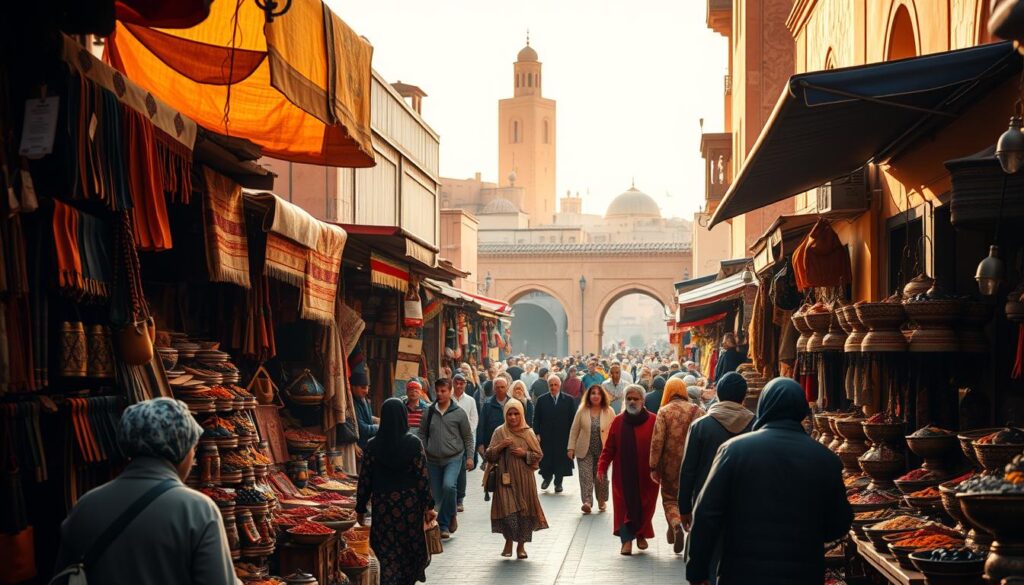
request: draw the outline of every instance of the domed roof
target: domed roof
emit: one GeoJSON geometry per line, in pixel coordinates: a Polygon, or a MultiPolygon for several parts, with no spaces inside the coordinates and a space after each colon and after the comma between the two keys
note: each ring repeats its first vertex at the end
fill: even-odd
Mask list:
{"type": "Polygon", "coordinates": [[[479,213],[481,215],[504,214],[518,213],[519,211],[518,207],[512,202],[507,199],[501,198],[496,198],[489,202],[479,213]]]}
{"type": "Polygon", "coordinates": [[[522,62],[538,62],[538,54],[528,43],[524,48],[520,50],[517,56],[517,61],[522,62]]]}
{"type": "Polygon", "coordinates": [[[638,190],[633,186],[628,190],[617,196],[611,203],[606,212],[605,218],[632,217],[641,217],[660,218],[661,215],[659,207],[655,200],[648,195],[638,190]]]}

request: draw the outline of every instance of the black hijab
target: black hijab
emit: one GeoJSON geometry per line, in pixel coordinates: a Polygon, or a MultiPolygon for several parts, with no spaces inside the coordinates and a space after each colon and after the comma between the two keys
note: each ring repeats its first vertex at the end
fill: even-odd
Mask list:
{"type": "Polygon", "coordinates": [[[769,382],[764,388],[758,401],[757,418],[752,430],[758,430],[774,422],[773,427],[782,428],[802,429],[800,423],[810,413],[803,389],[796,381],[789,378],[777,377],[769,382]]]}
{"type": "Polygon", "coordinates": [[[407,489],[414,487],[419,479],[419,474],[413,472],[413,464],[418,457],[422,457],[422,444],[418,438],[409,433],[406,404],[400,398],[389,398],[382,404],[378,433],[368,441],[366,451],[374,456],[376,466],[373,478],[373,487],[375,491],[387,491],[407,489]]]}

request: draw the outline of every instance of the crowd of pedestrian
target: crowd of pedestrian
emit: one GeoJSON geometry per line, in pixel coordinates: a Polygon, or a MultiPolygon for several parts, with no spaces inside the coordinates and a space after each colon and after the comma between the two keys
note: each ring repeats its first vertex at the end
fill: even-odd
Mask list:
{"type": "MultiPolygon", "coordinates": [[[[845,536],[852,520],[837,456],[809,437],[801,423],[810,413],[801,385],[788,378],[775,378],[762,390],[756,414],[741,405],[748,389],[744,377],[732,371],[744,361],[744,353],[731,335],[724,342],[714,377],[704,378],[691,361],[680,363],[654,354],[574,357],[563,360],[512,358],[479,371],[466,363],[428,384],[413,379],[406,384],[404,397],[384,400],[377,417],[370,405],[366,375],[354,374],[350,380],[358,433],[359,476],[356,503],[357,522],[370,525],[370,543],[379,560],[382,585],[408,585],[423,580],[429,559],[423,529],[436,521],[443,540],[453,537],[466,504],[467,473],[481,466],[481,480],[490,508],[491,531],[504,539],[500,555],[526,560],[533,533],[549,526],[538,494],[554,487],[554,495],[564,491],[564,480],[577,470],[582,514],[605,512],[611,499],[614,531],[623,556],[648,549],[659,499],[669,527],[664,537],[685,560],[685,577],[693,585],[818,583],[824,572],[824,546],[845,536]]],[[[119,478],[83,496],[63,524],[60,566],[89,555],[103,517],[128,502],[161,499],[160,513],[146,512],[145,528],[123,537],[99,538],[113,550],[89,570],[101,582],[117,582],[120,574],[149,570],[114,560],[135,557],[118,553],[161,533],[178,535],[173,545],[185,555],[200,549],[210,553],[185,567],[152,565],[153,570],[208,575],[210,582],[227,582],[231,569],[225,534],[212,502],[192,490],[176,490],[191,466],[200,433],[184,404],[170,399],[155,399],[128,408],[122,418],[118,441],[131,462],[119,478]]]]}

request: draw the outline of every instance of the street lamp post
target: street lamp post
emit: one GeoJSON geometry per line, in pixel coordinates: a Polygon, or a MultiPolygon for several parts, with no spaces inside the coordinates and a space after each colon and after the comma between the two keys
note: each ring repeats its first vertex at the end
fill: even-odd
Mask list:
{"type": "Polygon", "coordinates": [[[585,276],[581,275],[579,282],[579,286],[581,293],[581,341],[580,339],[581,357],[584,353],[585,345],[585,312],[584,308],[585,292],[587,281],[585,276]]]}

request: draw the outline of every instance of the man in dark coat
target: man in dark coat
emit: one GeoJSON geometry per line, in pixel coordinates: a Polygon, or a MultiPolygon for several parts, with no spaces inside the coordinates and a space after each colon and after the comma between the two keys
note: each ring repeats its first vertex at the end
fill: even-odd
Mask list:
{"type": "Polygon", "coordinates": [[[549,392],[549,386],[547,381],[549,374],[549,370],[546,368],[540,368],[538,379],[532,384],[528,390],[533,400],[536,400],[549,392]]]}
{"type": "MultiPolygon", "coordinates": [[[[493,379],[492,384],[493,394],[486,400],[481,408],[476,433],[476,452],[482,459],[490,443],[493,434],[498,427],[504,424],[504,406],[508,399],[508,389],[509,383],[507,377],[499,376],[493,379]]],[[[485,490],[484,495],[485,502],[490,500],[490,493],[485,490]]]]}
{"type": "Polygon", "coordinates": [[[549,392],[537,399],[532,427],[539,439],[544,456],[541,460],[539,470],[543,479],[541,489],[546,490],[554,479],[556,493],[561,493],[563,489],[562,483],[563,477],[572,475],[573,463],[566,452],[570,433],[577,408],[577,402],[570,396],[560,392],[561,382],[557,375],[550,375],[547,379],[549,392]]]}
{"type": "MultiPolygon", "coordinates": [[[[693,507],[705,483],[719,447],[733,437],[750,431],[755,415],[741,405],[747,390],[747,384],[743,376],[731,371],[719,382],[717,391],[718,401],[709,407],[707,414],[690,425],[684,449],[684,454],[679,476],[678,501],[683,530],[690,530],[693,507]]],[[[711,561],[709,581],[715,583],[715,574],[721,554],[721,547],[717,547],[711,561]]],[[[676,553],[680,552],[684,539],[677,533],[675,540],[676,553]]]]}
{"type": "Polygon", "coordinates": [[[792,379],[776,378],[766,385],[760,397],[754,431],[729,440],[719,449],[704,487],[697,499],[690,536],[691,542],[685,576],[692,585],[709,584],[711,558],[720,539],[723,555],[717,572],[720,585],[796,585],[820,583],[825,569],[824,557],[825,545],[841,538],[849,531],[853,516],[842,479],[842,465],[836,455],[809,437],[800,423],[810,412],[801,386],[792,379]]]}
{"type": "Polygon", "coordinates": [[[653,379],[651,386],[651,390],[647,395],[645,399],[645,408],[649,411],[656,414],[660,408],[664,390],[666,384],[666,380],[663,376],[658,376],[653,379]]]}

